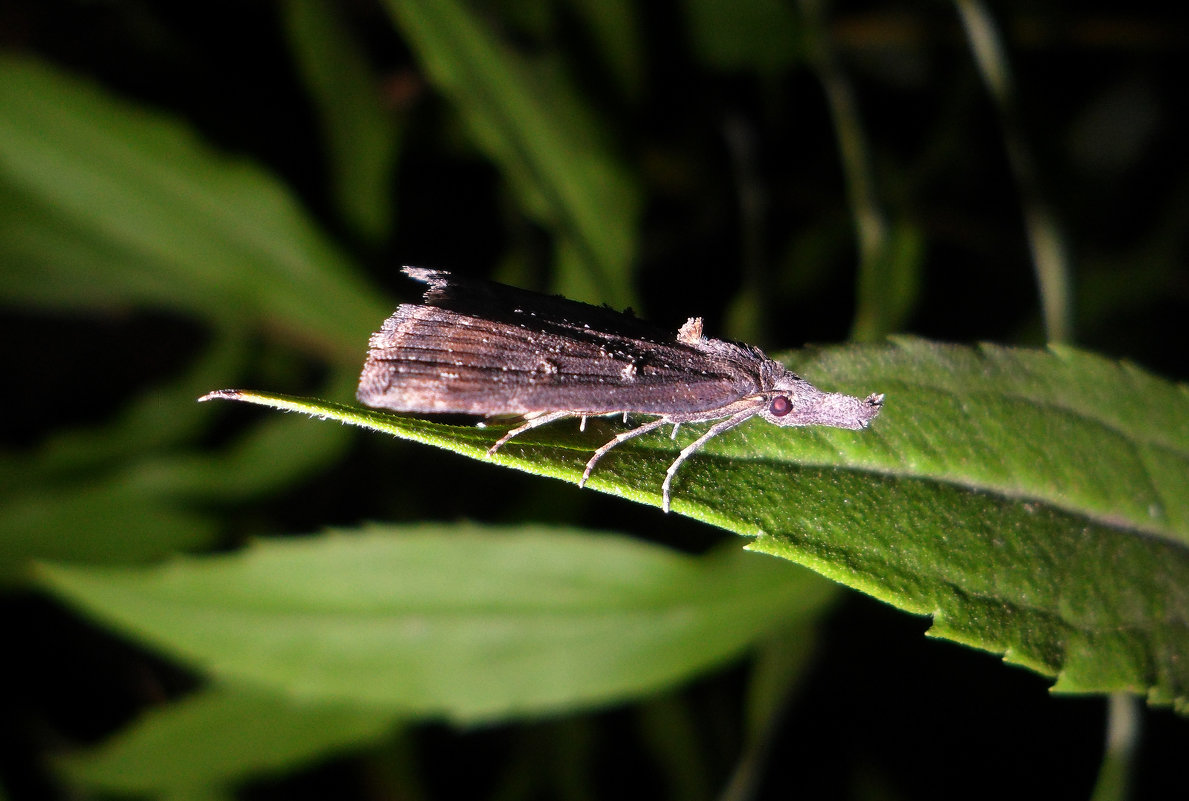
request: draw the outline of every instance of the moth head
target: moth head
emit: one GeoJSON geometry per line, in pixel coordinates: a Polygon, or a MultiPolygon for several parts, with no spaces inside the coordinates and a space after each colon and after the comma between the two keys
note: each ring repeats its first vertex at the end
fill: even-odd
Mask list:
{"type": "Polygon", "coordinates": [[[856,430],[866,428],[879,413],[884,399],[884,394],[874,394],[861,398],[840,393],[824,392],[789,372],[773,388],[762,396],[764,404],[759,413],[766,421],[779,426],[809,426],[816,425],[856,430]]]}

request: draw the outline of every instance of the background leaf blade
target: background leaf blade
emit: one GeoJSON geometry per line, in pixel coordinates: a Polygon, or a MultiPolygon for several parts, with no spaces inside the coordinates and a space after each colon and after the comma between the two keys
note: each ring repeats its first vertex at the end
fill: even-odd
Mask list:
{"type": "Polygon", "coordinates": [[[177,121],[138,108],[45,64],[7,56],[0,60],[0,191],[12,199],[18,213],[0,216],[4,234],[0,260],[17,268],[0,284],[5,300],[61,309],[126,307],[139,304],[188,312],[196,310],[213,319],[247,317],[260,326],[276,326],[289,338],[325,354],[355,357],[359,341],[390,309],[307,217],[284,187],[253,165],[216,154],[177,121]]]}
{"type": "Polygon", "coordinates": [[[122,794],[184,793],[300,768],[312,758],[320,758],[376,740],[396,725],[398,718],[388,711],[335,703],[310,703],[242,686],[218,684],[199,691],[168,706],[149,711],[142,718],[100,746],[59,760],[65,774],[73,781],[95,790],[122,794]]]}
{"type": "Polygon", "coordinates": [[[565,271],[559,288],[568,296],[624,308],[633,302],[627,272],[633,255],[640,201],[638,187],[599,136],[588,109],[559,81],[532,74],[524,60],[502,45],[464,5],[452,0],[387,0],[388,9],[409,40],[436,86],[447,95],[465,118],[475,140],[504,171],[528,212],[559,235],[558,249],[571,249],[579,255],[580,268],[565,271]]]}
{"type": "Polygon", "coordinates": [[[579,535],[538,526],[508,531],[429,527],[403,529],[376,527],[352,534],[297,541],[259,543],[241,555],[179,562],[160,568],[125,569],[43,566],[41,575],[48,590],[209,673],[315,699],[335,699],[426,717],[444,717],[463,722],[539,715],[620,701],[685,679],[736,655],[772,628],[818,612],[833,594],[829,586],[776,560],[757,558],[732,549],[697,559],[620,537],[579,535]]]}

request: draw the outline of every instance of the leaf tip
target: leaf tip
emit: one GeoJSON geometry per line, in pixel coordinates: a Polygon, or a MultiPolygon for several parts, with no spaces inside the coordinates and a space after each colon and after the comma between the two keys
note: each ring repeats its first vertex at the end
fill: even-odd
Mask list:
{"type": "Polygon", "coordinates": [[[213,391],[206,394],[197,399],[198,402],[204,402],[215,399],[241,399],[244,393],[240,390],[234,389],[223,389],[213,391]]]}

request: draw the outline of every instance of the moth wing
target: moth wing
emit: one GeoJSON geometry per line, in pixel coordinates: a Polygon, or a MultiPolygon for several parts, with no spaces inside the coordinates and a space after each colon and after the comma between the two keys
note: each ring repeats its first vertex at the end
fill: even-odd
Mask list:
{"type": "MultiPolygon", "coordinates": [[[[621,411],[660,414],[714,410],[756,390],[756,370],[723,356],[680,343],[643,340],[613,330],[597,330],[546,307],[513,304],[487,308],[481,317],[433,305],[401,305],[372,338],[356,396],[365,405],[397,411],[462,413],[482,415],[527,414],[554,411],[597,414],[621,411]]],[[[660,330],[641,322],[642,329],[653,335],[660,330]]],[[[564,300],[579,310],[593,307],[564,300]]],[[[535,301],[542,296],[523,292],[535,301]]]]}
{"type": "Polygon", "coordinates": [[[516,326],[522,325],[563,335],[601,332],[627,339],[659,344],[674,341],[673,333],[637,317],[630,312],[621,312],[605,306],[597,306],[554,295],[538,293],[484,280],[461,277],[446,271],[426,268],[406,267],[402,271],[410,277],[429,285],[424,294],[424,304],[463,315],[516,326]]]}

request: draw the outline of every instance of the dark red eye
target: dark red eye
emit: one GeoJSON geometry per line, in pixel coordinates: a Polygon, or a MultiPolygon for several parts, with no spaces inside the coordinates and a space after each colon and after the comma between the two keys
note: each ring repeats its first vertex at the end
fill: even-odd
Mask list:
{"type": "Polygon", "coordinates": [[[769,410],[772,415],[778,417],[783,417],[792,411],[792,403],[786,396],[777,396],[771,402],[769,410]]]}

